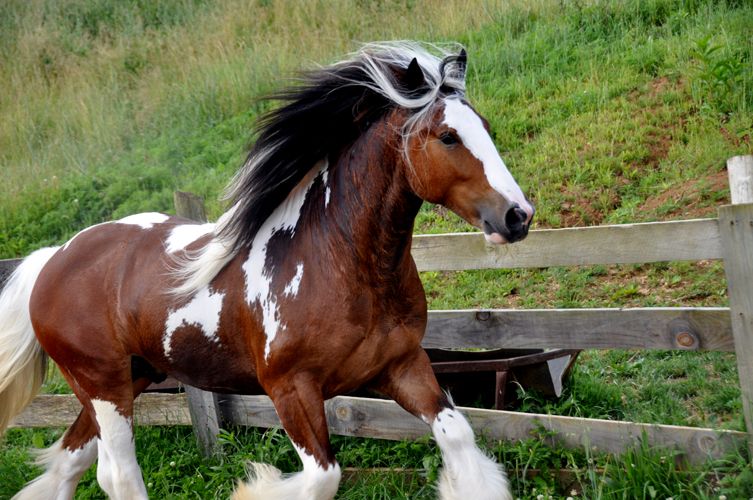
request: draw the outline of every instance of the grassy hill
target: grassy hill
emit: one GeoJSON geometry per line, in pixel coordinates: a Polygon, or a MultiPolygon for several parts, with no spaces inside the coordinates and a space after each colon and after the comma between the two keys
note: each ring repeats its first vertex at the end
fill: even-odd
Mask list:
{"type": "MultiPolygon", "coordinates": [[[[170,211],[175,188],[204,195],[213,218],[224,210],[217,199],[253,139],[253,120],[269,106],[256,98],[284,84],[298,69],[333,62],[365,41],[395,39],[462,42],[469,50],[469,98],[489,121],[499,150],[516,178],[537,205],[537,227],[559,227],[714,216],[719,205],[728,202],[725,161],[729,156],[753,153],[753,5],[746,0],[498,1],[338,0],[334,1],[196,0],[6,0],[0,8],[0,258],[19,257],[38,247],[61,242],[85,226],[140,211],[170,211]]],[[[734,356],[719,353],[585,352],[562,399],[553,403],[533,394],[521,394],[523,409],[569,415],[742,429],[734,356]]],[[[599,267],[515,270],[423,274],[431,308],[725,305],[726,282],[719,262],[599,267]]],[[[512,473],[516,497],[568,496],[546,472],[531,479],[525,470],[565,468],[576,472],[589,498],[739,498],[753,491],[753,477],[745,452],[687,475],[659,453],[640,449],[632,457],[618,458],[548,448],[539,440],[496,446],[496,453],[512,473]]],[[[288,471],[297,467],[293,451],[279,434],[237,430],[223,437],[234,454],[224,462],[203,463],[186,429],[142,429],[137,437],[145,477],[155,498],[207,497],[228,492],[248,458],[272,461],[288,471]]],[[[338,459],[346,466],[419,468],[431,480],[439,458],[428,442],[391,445],[373,441],[337,439],[338,459]]],[[[355,476],[341,490],[341,498],[432,498],[432,490],[422,475],[355,476]]],[[[0,499],[10,495],[37,472],[20,462],[26,445],[42,446],[60,432],[12,431],[0,457],[0,499]]],[[[425,205],[416,224],[419,233],[472,230],[444,208],[425,205]]],[[[80,498],[102,498],[91,471],[81,488],[80,498]]]]}

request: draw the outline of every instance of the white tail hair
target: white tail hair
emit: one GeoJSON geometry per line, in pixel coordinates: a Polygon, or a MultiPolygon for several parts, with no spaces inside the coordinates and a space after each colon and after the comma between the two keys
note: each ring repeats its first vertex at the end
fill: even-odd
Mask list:
{"type": "Polygon", "coordinates": [[[40,389],[45,377],[47,356],[37,340],[31,323],[29,303],[33,287],[43,267],[59,248],[55,247],[38,250],[25,259],[12,274],[0,296],[0,435],[2,435],[13,417],[22,411],[40,389]]]}

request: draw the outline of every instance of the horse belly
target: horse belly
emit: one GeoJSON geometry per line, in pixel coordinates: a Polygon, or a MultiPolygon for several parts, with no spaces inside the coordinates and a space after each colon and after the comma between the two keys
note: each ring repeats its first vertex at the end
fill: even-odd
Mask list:
{"type": "Polygon", "coordinates": [[[170,354],[155,353],[158,360],[155,364],[160,370],[189,385],[214,392],[229,392],[245,394],[255,394],[261,391],[257,378],[256,370],[251,357],[243,354],[244,350],[219,340],[213,341],[206,339],[200,329],[190,326],[186,326],[173,336],[170,354]]]}

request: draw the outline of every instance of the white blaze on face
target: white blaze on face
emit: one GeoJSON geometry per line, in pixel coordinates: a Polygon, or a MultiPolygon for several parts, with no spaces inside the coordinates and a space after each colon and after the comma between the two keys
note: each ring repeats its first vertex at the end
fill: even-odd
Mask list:
{"type": "Polygon", "coordinates": [[[163,347],[166,357],[170,357],[172,336],[179,327],[187,325],[193,325],[199,328],[207,339],[214,343],[220,342],[217,334],[225,294],[221,292],[213,292],[206,286],[197,291],[187,304],[169,313],[165,327],[165,333],[163,339],[163,347]]]}
{"type": "MultiPolygon", "coordinates": [[[[279,206],[275,210],[259,229],[251,246],[248,258],[242,267],[246,278],[246,300],[250,305],[258,301],[262,310],[262,322],[266,337],[265,350],[265,360],[269,357],[271,346],[279,330],[286,328],[281,321],[278,305],[278,296],[272,290],[271,284],[275,275],[274,268],[266,266],[268,243],[274,235],[280,232],[289,231],[291,239],[295,234],[297,224],[308,193],[318,175],[327,168],[327,163],[324,159],[319,165],[315,166],[288,196],[284,202],[279,206]]],[[[299,278],[294,277],[284,290],[284,294],[296,295],[303,271],[303,265],[299,264],[296,275],[300,274],[299,278]]]]}
{"type": "Polygon", "coordinates": [[[533,214],[533,208],[526,199],[520,188],[499,155],[497,150],[480,117],[466,104],[456,98],[445,99],[444,119],[443,123],[454,130],[468,151],[482,163],[486,177],[491,187],[513,204],[517,203],[521,209],[525,211],[530,221],[533,214]]]}

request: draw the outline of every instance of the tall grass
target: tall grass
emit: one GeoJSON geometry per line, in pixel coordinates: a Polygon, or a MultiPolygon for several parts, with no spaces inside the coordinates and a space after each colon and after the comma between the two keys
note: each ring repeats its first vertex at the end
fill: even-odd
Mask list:
{"type": "MultiPolygon", "coordinates": [[[[499,3],[466,3],[461,1],[393,2],[368,2],[348,0],[329,2],[272,2],[229,0],[214,2],[58,1],[2,2],[0,16],[6,23],[0,43],[0,87],[4,89],[0,102],[0,166],[5,180],[0,186],[0,257],[24,254],[32,247],[64,239],[85,225],[137,210],[169,210],[169,192],[175,188],[192,189],[212,200],[240,162],[242,152],[250,137],[251,123],[260,110],[257,97],[281,85],[299,69],[330,61],[357,48],[360,42],[377,39],[414,38],[441,40],[488,22],[488,11],[500,9],[499,3]]],[[[220,208],[210,205],[215,216],[220,208]]]]}
{"type": "Polygon", "coordinates": [[[472,27],[485,19],[487,5],[453,1],[413,3],[344,0],[331,2],[274,2],[230,0],[210,3],[191,0],[171,2],[124,1],[35,1],[4,2],[0,8],[5,34],[0,40],[0,83],[5,97],[0,104],[0,161],[6,174],[2,194],[7,200],[44,184],[44,179],[78,173],[89,174],[122,154],[134,140],[174,127],[205,126],[248,111],[255,97],[279,85],[294,69],[332,60],[334,56],[354,50],[359,41],[410,36],[438,40],[472,27]]]}

